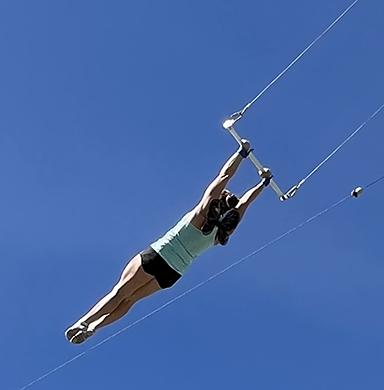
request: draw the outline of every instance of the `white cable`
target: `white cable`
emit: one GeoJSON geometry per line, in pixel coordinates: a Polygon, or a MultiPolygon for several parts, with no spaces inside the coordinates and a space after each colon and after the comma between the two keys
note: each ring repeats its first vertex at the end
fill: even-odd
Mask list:
{"type": "Polygon", "coordinates": [[[193,287],[170,300],[149,313],[96,344],[85,351],[75,356],[69,360],[63,363],[19,389],[20,390],[25,390],[48,377],[78,359],[82,357],[91,351],[99,347],[117,336],[126,331],[169,306],[187,295],[203,286],[235,267],[249,258],[256,255],[284,238],[299,229],[340,205],[350,198],[352,197],[348,195],[335,203],[311,217],[277,237],[273,239],[248,255],[243,257],[222,270],[213,275],[207,279],[199,283],[193,287]]]}
{"type": "MultiPolygon", "coordinates": [[[[24,386],[18,389],[21,390],[25,390],[56,372],[95,349],[150,317],[201,287],[242,263],[249,258],[258,254],[267,248],[275,244],[284,238],[289,235],[337,207],[341,205],[352,197],[348,195],[338,201],[282,234],[278,236],[249,254],[245,256],[203,281],[186,291],[170,300],[149,313],[96,344],[85,351],[75,356],[24,386]]],[[[382,181],[384,181],[384,175],[379,178],[371,182],[364,187],[366,189],[373,186],[382,181]]]]}
{"type": "Polygon", "coordinates": [[[328,160],[332,157],[348,142],[373,119],[384,109],[384,104],[383,104],[367,119],[355,130],[339,145],[323,160],[304,178],[299,182],[298,187],[299,187],[321,168],[328,160]]]}
{"type": "Polygon", "coordinates": [[[360,0],[355,0],[352,4],[343,11],[332,23],[301,52],[292,62],[271,81],[254,99],[244,106],[244,107],[239,113],[242,117],[246,111],[271,87],[301,59],[320,39],[326,34],[346,15],[360,0]]]}

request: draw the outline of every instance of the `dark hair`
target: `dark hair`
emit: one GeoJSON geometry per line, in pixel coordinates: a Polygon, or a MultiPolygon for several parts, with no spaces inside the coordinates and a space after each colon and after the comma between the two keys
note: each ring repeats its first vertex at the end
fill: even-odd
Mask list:
{"type": "Polygon", "coordinates": [[[224,190],[223,190],[219,197],[219,200],[221,204],[221,209],[223,215],[226,211],[227,211],[236,207],[239,201],[238,197],[227,189],[226,189],[224,190]]]}
{"type": "Polygon", "coordinates": [[[236,228],[240,221],[240,214],[235,208],[239,201],[239,200],[235,195],[225,189],[220,195],[219,199],[214,199],[210,201],[209,207],[207,212],[206,221],[202,228],[202,233],[205,235],[211,234],[216,225],[218,229],[216,235],[217,241],[222,245],[226,245],[229,239],[230,233],[236,228]]]}

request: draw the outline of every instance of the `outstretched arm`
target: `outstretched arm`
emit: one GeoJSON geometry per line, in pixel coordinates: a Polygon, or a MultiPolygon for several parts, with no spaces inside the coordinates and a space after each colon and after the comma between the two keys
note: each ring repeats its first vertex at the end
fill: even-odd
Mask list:
{"type": "Polygon", "coordinates": [[[227,185],[229,181],[235,174],[243,159],[247,157],[250,149],[250,145],[248,141],[242,139],[242,146],[238,150],[238,151],[231,156],[224,165],[217,176],[209,185],[205,191],[201,200],[196,208],[196,211],[201,211],[207,207],[211,199],[218,198],[227,185]]]}
{"type": "Polygon", "coordinates": [[[240,199],[236,207],[239,213],[241,218],[243,217],[247,209],[256,198],[260,195],[263,190],[269,183],[272,177],[272,175],[268,168],[263,171],[259,173],[262,179],[258,184],[247,191],[240,199]]]}

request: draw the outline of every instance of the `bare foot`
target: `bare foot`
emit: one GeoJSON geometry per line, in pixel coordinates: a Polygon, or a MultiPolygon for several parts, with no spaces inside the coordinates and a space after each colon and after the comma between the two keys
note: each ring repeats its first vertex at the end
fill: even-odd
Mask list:
{"type": "Polygon", "coordinates": [[[88,325],[87,324],[83,322],[84,323],[76,323],[69,328],[65,331],[65,336],[69,342],[71,340],[77,333],[83,329],[87,329],[88,325]]]}
{"type": "Polygon", "coordinates": [[[90,330],[86,328],[82,329],[80,329],[70,340],[71,343],[76,344],[80,344],[87,340],[90,337],[95,334],[94,330],[90,330]]]}

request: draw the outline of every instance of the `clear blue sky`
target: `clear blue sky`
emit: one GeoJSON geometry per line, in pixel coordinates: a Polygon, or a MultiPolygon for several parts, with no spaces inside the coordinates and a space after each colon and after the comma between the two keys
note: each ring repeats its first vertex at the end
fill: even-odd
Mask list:
{"type": "MultiPolygon", "coordinates": [[[[310,181],[294,201],[281,204],[270,190],[255,204],[228,247],[215,249],[201,257],[178,285],[137,305],[126,319],[98,334],[84,346],[68,345],[62,332],[112,286],[127,260],[163,233],[199,199],[203,189],[237,145],[220,127],[220,121],[258,93],[287,63],[349,5],[350,1],[267,0],[121,1],[25,1],[3,0],[0,5],[0,175],[1,179],[0,266],[1,339],[0,344],[1,389],[17,389],[262,245],[267,241],[344,196],[349,191],[383,174],[384,115],[379,116],[310,181]]],[[[297,390],[384,389],[383,327],[384,269],[382,247],[384,183],[379,185],[358,200],[350,202],[238,267],[34,386],[35,390],[100,389],[230,389],[297,390]]],[[[285,189],[303,176],[384,101],[383,1],[363,1],[282,80],[263,97],[237,128],[240,133],[251,140],[258,156],[273,170],[277,179],[285,189]]],[[[253,167],[245,162],[231,188],[239,193],[258,181],[253,167]]]]}

